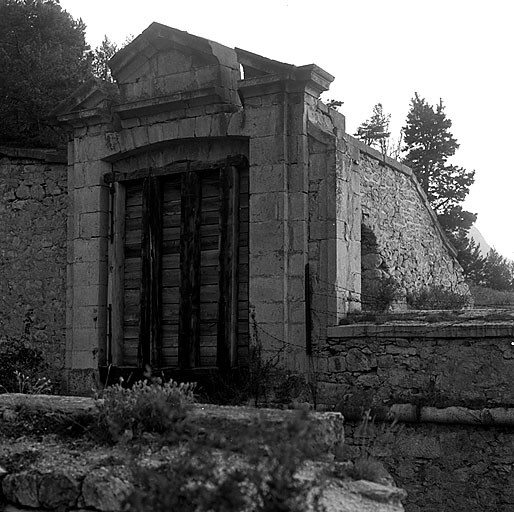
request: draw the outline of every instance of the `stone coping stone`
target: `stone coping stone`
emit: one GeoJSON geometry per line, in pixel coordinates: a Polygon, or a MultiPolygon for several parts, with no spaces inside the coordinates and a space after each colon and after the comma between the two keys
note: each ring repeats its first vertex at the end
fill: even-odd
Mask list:
{"type": "Polygon", "coordinates": [[[394,322],[379,324],[354,324],[329,327],[326,332],[329,339],[342,338],[340,339],[362,337],[389,338],[395,337],[404,338],[485,338],[514,337],[514,321],[493,322],[457,320],[458,321],[432,323],[424,322],[394,322]]]}
{"type": "MultiPolygon", "coordinates": [[[[227,406],[220,406],[209,404],[194,404],[189,413],[189,418],[197,427],[221,433],[228,439],[236,439],[254,429],[257,423],[267,427],[280,426],[288,419],[292,418],[299,411],[276,409],[227,406]]],[[[0,415],[7,419],[21,408],[38,413],[63,414],[73,416],[93,416],[97,414],[97,409],[94,398],[69,396],[49,395],[29,395],[17,393],[0,395],[0,415]]],[[[313,442],[315,450],[327,458],[332,458],[344,441],[344,418],[339,412],[310,412],[309,417],[313,430],[313,442]]]]}

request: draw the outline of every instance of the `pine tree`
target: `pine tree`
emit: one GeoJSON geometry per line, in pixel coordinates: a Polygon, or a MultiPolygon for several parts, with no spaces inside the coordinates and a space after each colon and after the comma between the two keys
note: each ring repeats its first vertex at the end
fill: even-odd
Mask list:
{"type": "Polygon", "coordinates": [[[489,252],[485,261],[484,270],[484,278],[482,283],[483,285],[493,289],[506,291],[509,290],[514,290],[514,264],[501,255],[493,248],[489,252]]]}
{"type": "Polygon", "coordinates": [[[373,108],[372,116],[358,127],[357,132],[355,136],[369,146],[375,146],[385,155],[387,151],[387,140],[390,135],[389,129],[390,115],[383,112],[383,107],[381,103],[377,103],[373,108]]]}
{"type": "Polygon", "coordinates": [[[452,123],[446,116],[442,100],[434,107],[428,103],[415,92],[407,118],[407,125],[403,128],[406,156],[403,162],[412,168],[441,224],[452,241],[462,239],[476,219],[476,214],[463,210],[461,204],[469,192],[470,187],[474,181],[474,171],[468,171],[461,167],[446,163],[448,159],[454,155],[459,145],[450,130],[452,123]]]}
{"type": "Polygon", "coordinates": [[[101,45],[96,48],[93,52],[92,67],[93,74],[97,77],[107,81],[112,82],[113,80],[110,69],[108,65],[108,62],[118,50],[117,45],[109,40],[109,38],[105,35],[101,45]]]}
{"type": "Polygon", "coordinates": [[[465,236],[454,240],[454,245],[458,252],[457,258],[463,269],[467,279],[471,283],[477,285],[483,283],[485,279],[485,272],[486,258],[481,254],[480,247],[472,238],[465,236]]]}

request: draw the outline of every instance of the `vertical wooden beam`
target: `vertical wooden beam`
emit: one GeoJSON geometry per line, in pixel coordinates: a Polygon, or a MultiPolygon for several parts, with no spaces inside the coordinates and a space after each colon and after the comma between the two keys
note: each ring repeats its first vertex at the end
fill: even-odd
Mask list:
{"type": "Polygon", "coordinates": [[[181,233],[180,256],[180,293],[178,362],[180,370],[197,367],[200,363],[200,273],[201,255],[200,236],[201,214],[201,202],[202,196],[200,176],[198,172],[187,172],[182,174],[181,183],[181,233]]]}
{"type": "Polygon", "coordinates": [[[240,188],[239,185],[239,172],[235,167],[231,167],[231,174],[232,188],[230,196],[230,216],[229,223],[231,231],[233,253],[233,257],[231,263],[231,290],[230,321],[231,325],[230,332],[230,363],[232,368],[237,365],[238,343],[238,328],[239,306],[238,298],[239,284],[238,278],[239,260],[239,234],[240,230],[239,213],[240,188]]]}
{"type": "Polygon", "coordinates": [[[305,315],[305,336],[306,344],[305,346],[307,355],[312,355],[312,328],[311,305],[311,293],[310,274],[310,270],[309,263],[305,263],[304,282],[304,287],[305,315]]]}
{"type": "Polygon", "coordinates": [[[219,298],[217,344],[217,366],[222,371],[226,371],[237,364],[237,329],[238,307],[238,280],[237,282],[239,256],[238,252],[239,226],[239,182],[237,170],[233,167],[220,168],[220,222],[219,279],[219,298]]]}
{"type": "Polygon", "coordinates": [[[123,330],[124,308],[124,255],[125,233],[125,186],[120,183],[113,183],[113,190],[111,212],[112,218],[111,225],[109,259],[108,299],[111,309],[111,338],[110,357],[107,362],[117,366],[121,365],[123,360],[123,330]]]}
{"type": "Polygon", "coordinates": [[[142,222],[143,227],[141,253],[142,276],[141,289],[141,307],[138,354],[138,365],[143,368],[147,365],[160,367],[161,353],[161,330],[162,307],[161,294],[162,240],[162,193],[158,178],[151,177],[144,180],[143,187],[142,222]]]}

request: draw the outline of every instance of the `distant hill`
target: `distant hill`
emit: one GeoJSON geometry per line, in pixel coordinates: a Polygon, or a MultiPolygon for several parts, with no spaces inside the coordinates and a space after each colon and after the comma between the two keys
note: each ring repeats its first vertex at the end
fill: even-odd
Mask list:
{"type": "Polygon", "coordinates": [[[490,252],[491,246],[487,243],[485,239],[478,229],[474,225],[469,229],[468,237],[474,240],[478,245],[480,249],[481,254],[485,257],[490,252]]]}

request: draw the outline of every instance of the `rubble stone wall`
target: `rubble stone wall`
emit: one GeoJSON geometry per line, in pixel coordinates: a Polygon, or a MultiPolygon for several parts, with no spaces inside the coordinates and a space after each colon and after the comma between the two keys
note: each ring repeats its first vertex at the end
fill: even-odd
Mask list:
{"type": "Polygon", "coordinates": [[[408,491],[404,504],[406,512],[479,512],[488,511],[506,512],[514,509],[514,474],[512,470],[512,455],[514,448],[513,427],[502,427],[437,424],[432,423],[402,424],[391,427],[390,423],[376,423],[373,427],[375,434],[364,438],[360,435],[362,423],[345,420],[345,448],[348,455],[356,456],[365,447],[366,443],[370,444],[373,455],[384,464],[393,477],[396,484],[408,491]]]}
{"type": "Polygon", "coordinates": [[[330,328],[327,346],[321,357],[321,380],[342,395],[353,395],[361,397],[357,406],[381,406],[393,403],[415,403],[434,406],[500,407],[506,405],[514,405],[514,390],[512,386],[514,379],[514,327],[512,322],[500,323],[465,323],[461,321],[445,324],[385,324],[379,325],[357,324],[330,328]]]}
{"type": "Polygon", "coordinates": [[[399,485],[407,490],[406,510],[410,512],[429,511],[453,511],[512,510],[514,501],[512,463],[514,444],[512,409],[514,398],[512,383],[514,376],[514,325],[512,321],[491,323],[458,322],[443,324],[348,325],[330,328],[327,349],[320,359],[318,380],[320,388],[318,393],[325,405],[345,415],[346,455],[351,460],[364,450],[383,460],[399,485]],[[382,420],[363,422],[364,415],[383,417],[392,404],[411,404],[412,417],[407,422],[394,425],[382,420]],[[423,413],[428,409],[432,411],[432,418],[423,413]]]}
{"type": "Polygon", "coordinates": [[[446,238],[420,186],[414,177],[411,169],[350,137],[349,141],[360,149],[359,165],[361,178],[360,189],[361,193],[363,244],[362,251],[362,277],[364,294],[370,281],[392,277],[399,285],[403,294],[420,290],[426,287],[439,286],[464,295],[469,294],[469,290],[464,281],[462,270],[454,255],[455,251],[446,238]]]}
{"type": "Polygon", "coordinates": [[[65,323],[66,248],[67,184],[66,158],[53,152],[41,150],[16,150],[0,148],[0,340],[26,338],[44,351],[47,360],[56,371],[52,377],[59,378],[64,363],[65,323]]]}

